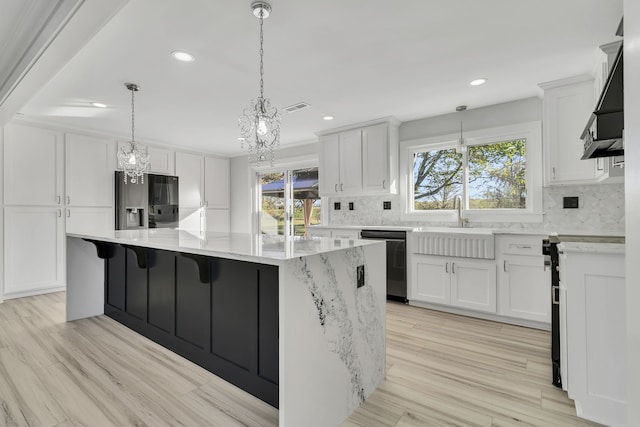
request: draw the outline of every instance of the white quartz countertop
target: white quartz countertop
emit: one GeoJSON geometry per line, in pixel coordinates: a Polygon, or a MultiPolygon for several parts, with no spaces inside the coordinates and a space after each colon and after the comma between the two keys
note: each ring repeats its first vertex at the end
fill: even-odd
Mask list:
{"type": "Polygon", "coordinates": [[[619,243],[609,243],[587,242],[562,242],[557,245],[560,252],[567,253],[582,253],[605,254],[616,254],[625,255],[625,244],[619,243]]]}
{"type": "Polygon", "coordinates": [[[553,232],[534,230],[519,230],[486,228],[468,227],[463,228],[451,227],[429,227],[431,226],[418,227],[395,225],[315,225],[310,228],[325,229],[363,230],[383,230],[396,231],[419,232],[459,233],[470,234],[478,233],[479,234],[495,234],[518,235],[531,235],[548,236],[558,234],[553,232]]]}
{"type": "Polygon", "coordinates": [[[355,247],[373,244],[384,244],[383,242],[372,240],[343,240],[316,237],[310,238],[299,237],[287,238],[280,236],[261,234],[219,233],[209,232],[203,233],[187,230],[162,228],[162,229],[116,230],[94,230],[71,233],[67,233],[68,236],[114,243],[137,246],[216,257],[251,261],[266,264],[278,265],[286,260],[340,250],[350,247],[355,247]]]}

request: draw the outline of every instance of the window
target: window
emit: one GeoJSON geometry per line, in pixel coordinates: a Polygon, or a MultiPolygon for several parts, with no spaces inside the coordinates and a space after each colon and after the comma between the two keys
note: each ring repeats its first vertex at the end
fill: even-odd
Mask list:
{"type": "Polygon", "coordinates": [[[538,222],[542,220],[542,180],[541,127],[539,121],[522,124],[468,132],[462,145],[458,140],[459,134],[401,142],[402,158],[409,169],[402,187],[405,194],[407,221],[419,217],[431,221],[449,221],[456,220],[454,209],[456,199],[460,198],[464,217],[471,221],[494,222],[538,222]]]}

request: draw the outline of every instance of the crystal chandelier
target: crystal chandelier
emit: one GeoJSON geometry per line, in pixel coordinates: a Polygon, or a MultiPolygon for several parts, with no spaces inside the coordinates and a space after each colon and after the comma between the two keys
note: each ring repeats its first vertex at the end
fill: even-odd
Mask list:
{"type": "Polygon", "coordinates": [[[271,14],[271,7],[268,3],[261,1],[256,1],[251,6],[253,13],[260,21],[260,96],[252,100],[249,107],[245,108],[239,120],[241,148],[247,147],[250,161],[254,161],[259,164],[269,158],[272,166],[275,158],[275,150],[279,147],[280,139],[280,116],[276,108],[271,105],[271,101],[264,97],[264,88],[263,77],[264,73],[263,56],[263,21],[271,14]]]}
{"type": "Polygon", "coordinates": [[[149,165],[149,155],[146,148],[138,145],[135,141],[134,133],[135,131],[135,117],[134,96],[135,92],[139,90],[139,86],[132,83],[125,83],[126,88],[131,91],[131,142],[120,147],[117,154],[119,167],[124,171],[124,181],[126,185],[128,178],[130,178],[132,184],[136,184],[139,180],[144,184],[144,175],[149,165]]]}

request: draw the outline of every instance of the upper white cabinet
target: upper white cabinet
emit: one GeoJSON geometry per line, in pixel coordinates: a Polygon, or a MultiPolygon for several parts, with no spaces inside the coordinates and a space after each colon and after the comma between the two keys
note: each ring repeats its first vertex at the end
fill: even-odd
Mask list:
{"type": "Polygon", "coordinates": [[[343,195],[389,193],[395,193],[397,189],[397,174],[398,128],[395,123],[386,122],[324,135],[319,138],[320,148],[320,195],[343,195]]]}
{"type": "Polygon", "coordinates": [[[210,157],[204,157],[204,186],[205,194],[204,200],[206,208],[228,209],[230,204],[230,164],[229,159],[210,157]]]}
{"type": "Polygon", "coordinates": [[[152,173],[171,175],[175,175],[174,158],[174,151],[163,148],[147,146],[150,161],[149,168],[149,172],[152,173]]]}
{"type": "Polygon", "coordinates": [[[544,131],[545,177],[545,185],[595,183],[598,177],[595,159],[581,160],[583,152],[583,144],[580,136],[595,105],[594,80],[586,77],[568,79],[541,84],[540,87],[544,89],[543,109],[544,131]]]}
{"type": "Polygon", "coordinates": [[[92,137],[81,135],[65,134],[65,158],[66,162],[65,173],[65,203],[70,206],[113,207],[114,199],[113,189],[114,185],[114,171],[116,167],[116,143],[112,140],[92,137]]]}
{"type": "Polygon", "coordinates": [[[176,174],[179,178],[179,202],[180,208],[199,208],[203,206],[204,200],[204,159],[202,155],[180,152],[176,152],[175,158],[176,168],[176,174]]]}
{"type": "Polygon", "coordinates": [[[56,205],[63,204],[64,191],[63,184],[63,160],[64,153],[63,134],[56,131],[14,124],[7,124],[4,128],[4,203],[8,205],[56,205]]]}

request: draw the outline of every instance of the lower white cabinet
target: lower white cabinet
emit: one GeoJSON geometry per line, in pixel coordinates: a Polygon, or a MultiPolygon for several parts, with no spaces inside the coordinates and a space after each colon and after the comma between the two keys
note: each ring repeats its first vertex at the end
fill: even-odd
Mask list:
{"type": "Polygon", "coordinates": [[[66,226],[66,233],[81,233],[86,230],[93,231],[97,229],[113,230],[115,226],[114,213],[112,208],[77,207],[79,208],[65,208],[66,226]]]}
{"type": "Polygon", "coordinates": [[[551,294],[551,283],[550,272],[544,268],[544,256],[501,255],[498,265],[498,313],[502,315],[550,324],[551,294]]]}
{"type": "Polygon", "coordinates": [[[6,207],[4,211],[4,298],[11,298],[19,297],[63,289],[65,282],[65,260],[65,236],[64,232],[65,222],[63,209],[58,207],[6,207]]]}
{"type": "Polygon", "coordinates": [[[418,254],[413,254],[412,269],[413,284],[412,295],[414,300],[422,302],[434,303],[492,313],[496,313],[496,278],[495,261],[460,258],[451,258],[418,254]]]}
{"type": "Polygon", "coordinates": [[[206,218],[205,222],[206,226],[206,231],[211,232],[230,232],[230,215],[228,209],[214,209],[210,208],[205,211],[206,218]]]}

